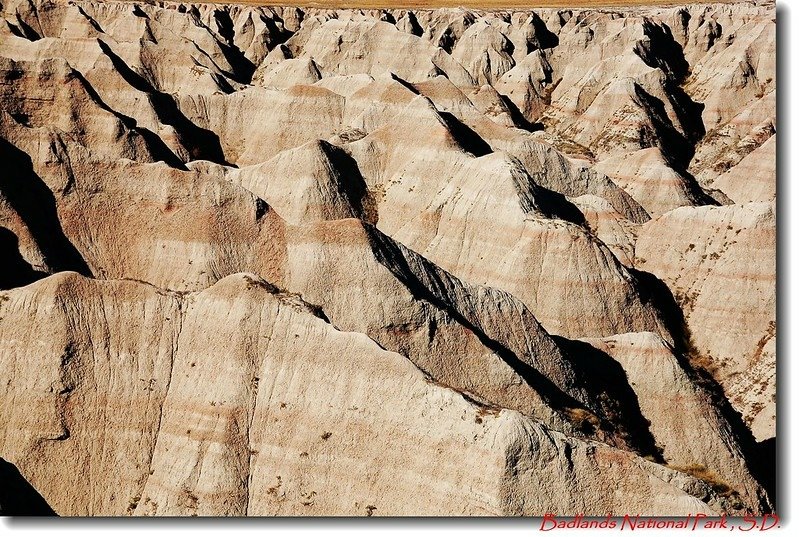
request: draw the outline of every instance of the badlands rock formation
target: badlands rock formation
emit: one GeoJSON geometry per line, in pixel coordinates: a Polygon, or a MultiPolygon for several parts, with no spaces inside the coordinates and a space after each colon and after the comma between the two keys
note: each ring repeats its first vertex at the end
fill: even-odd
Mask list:
{"type": "Polygon", "coordinates": [[[768,1],[657,8],[509,10],[337,10],[285,7],[79,0],[4,0],[0,6],[0,246],[0,463],[14,493],[0,494],[0,512],[75,515],[467,515],[762,513],[775,510],[773,441],[776,435],[776,190],[775,9],[768,1]]]}

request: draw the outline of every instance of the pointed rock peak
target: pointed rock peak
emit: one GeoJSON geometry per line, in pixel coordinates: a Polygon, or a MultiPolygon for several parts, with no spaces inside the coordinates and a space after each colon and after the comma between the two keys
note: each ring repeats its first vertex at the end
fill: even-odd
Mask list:
{"type": "Polygon", "coordinates": [[[423,95],[418,95],[406,105],[399,114],[361,141],[353,143],[358,144],[367,143],[377,139],[390,138],[395,141],[399,133],[405,133],[409,144],[415,147],[422,144],[427,148],[449,148],[468,153],[478,157],[492,152],[492,148],[475,132],[459,120],[451,113],[439,111],[431,100],[423,95]]]}
{"type": "Polygon", "coordinates": [[[94,281],[90,278],[84,276],[77,272],[67,270],[55,273],[45,278],[36,281],[28,285],[28,288],[37,290],[39,292],[51,293],[55,291],[64,292],[70,287],[94,281]]]}
{"type": "Polygon", "coordinates": [[[354,217],[368,219],[364,209],[367,196],[366,185],[354,160],[343,150],[323,140],[313,140],[302,145],[282,152],[264,163],[244,168],[230,173],[228,178],[236,184],[240,184],[273,206],[278,213],[289,222],[297,225],[309,222],[350,218],[354,217]]]}
{"type": "Polygon", "coordinates": [[[413,84],[414,89],[420,94],[425,96],[437,103],[444,109],[458,108],[460,106],[472,106],[471,102],[464,92],[448,78],[442,74],[425,81],[413,84]]]}
{"type": "Polygon", "coordinates": [[[353,75],[342,75],[326,76],[314,84],[317,86],[326,88],[341,96],[348,97],[372,83],[376,79],[369,74],[361,73],[353,75]]]}
{"type": "Polygon", "coordinates": [[[311,58],[301,58],[294,61],[302,62],[302,64],[307,70],[310,73],[318,80],[322,78],[318,66],[315,61],[311,58]]]}
{"type": "Polygon", "coordinates": [[[267,72],[262,74],[260,81],[263,86],[271,87],[281,89],[302,84],[314,84],[320,80],[322,76],[316,64],[312,58],[298,58],[296,59],[287,59],[276,64],[267,72]]]}
{"type": "Polygon", "coordinates": [[[373,82],[365,86],[353,94],[353,98],[371,97],[378,94],[382,94],[388,91],[397,91],[402,94],[410,100],[419,94],[415,87],[404,80],[391,71],[386,71],[376,76],[375,75],[373,82]]]}
{"type": "Polygon", "coordinates": [[[296,84],[298,85],[293,85],[284,91],[293,97],[304,97],[313,99],[316,98],[327,99],[334,96],[337,100],[342,98],[333,92],[323,87],[310,84],[296,84]]]}
{"type": "Polygon", "coordinates": [[[510,43],[506,36],[486,19],[482,18],[476,21],[465,30],[461,39],[456,47],[462,43],[467,39],[478,39],[484,43],[489,43],[492,45],[502,43],[510,43]]]}
{"type": "Polygon", "coordinates": [[[275,47],[267,54],[267,58],[271,57],[277,59],[290,59],[294,57],[290,49],[286,45],[282,44],[279,44],[275,47]]]}
{"type": "MultiPolygon", "coordinates": [[[[563,195],[543,187],[534,181],[519,159],[503,151],[498,151],[478,158],[478,161],[483,169],[491,173],[493,177],[501,178],[510,184],[518,197],[520,207],[527,214],[567,221],[582,226],[585,222],[585,218],[577,207],[563,195]]],[[[502,185],[496,185],[499,190],[502,185]]]]}
{"type": "Polygon", "coordinates": [[[637,98],[639,94],[643,89],[635,79],[631,77],[625,77],[611,82],[608,86],[606,92],[611,95],[627,95],[633,99],[637,98]]]}
{"type": "Polygon", "coordinates": [[[487,84],[482,84],[477,91],[477,95],[482,95],[489,96],[493,98],[500,99],[500,94],[491,85],[487,84]]]}
{"type": "Polygon", "coordinates": [[[396,23],[397,28],[407,33],[418,36],[422,35],[424,31],[419,23],[415,14],[411,11],[407,11],[396,23]]]}
{"type": "Polygon", "coordinates": [[[289,48],[283,44],[279,44],[268,53],[258,67],[253,75],[253,81],[260,80],[275,66],[282,62],[293,58],[293,54],[289,48]]]}
{"type": "MultiPolygon", "coordinates": [[[[268,161],[257,166],[264,168],[275,168],[276,163],[289,158],[292,162],[292,168],[298,171],[312,169],[319,171],[324,170],[325,178],[330,179],[335,176],[357,172],[357,168],[352,170],[353,164],[345,151],[325,140],[317,139],[306,143],[296,148],[283,151],[268,161]],[[343,165],[345,169],[338,168],[343,165]]],[[[284,165],[278,169],[284,169],[284,165]]],[[[319,176],[316,172],[313,176],[319,176]]]]}
{"type": "Polygon", "coordinates": [[[406,107],[404,117],[412,117],[416,120],[431,120],[441,125],[445,125],[445,124],[434,104],[431,100],[423,95],[419,95],[412,100],[406,107]]]}
{"type": "Polygon", "coordinates": [[[376,80],[384,79],[396,82],[409,89],[412,93],[418,94],[413,85],[408,82],[392,71],[387,71],[377,77],[376,76],[376,80]]]}
{"type": "Polygon", "coordinates": [[[328,158],[330,154],[338,149],[330,143],[324,140],[317,139],[306,143],[296,149],[299,151],[303,151],[328,158]]]}

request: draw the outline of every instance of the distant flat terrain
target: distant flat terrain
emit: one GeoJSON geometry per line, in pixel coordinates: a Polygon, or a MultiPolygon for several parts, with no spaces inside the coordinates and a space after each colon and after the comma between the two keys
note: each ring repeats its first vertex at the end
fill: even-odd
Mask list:
{"type": "Polygon", "coordinates": [[[324,9],[380,9],[384,8],[399,9],[427,9],[460,7],[491,10],[508,9],[561,8],[581,8],[670,6],[706,3],[732,3],[731,0],[720,0],[713,2],[705,2],[693,0],[682,1],[668,0],[584,0],[577,2],[562,0],[537,0],[533,1],[513,0],[403,0],[399,1],[379,0],[337,1],[330,0],[316,1],[292,0],[230,0],[215,2],[203,0],[199,2],[187,2],[185,3],[238,4],[261,6],[289,6],[310,7],[324,9]]]}

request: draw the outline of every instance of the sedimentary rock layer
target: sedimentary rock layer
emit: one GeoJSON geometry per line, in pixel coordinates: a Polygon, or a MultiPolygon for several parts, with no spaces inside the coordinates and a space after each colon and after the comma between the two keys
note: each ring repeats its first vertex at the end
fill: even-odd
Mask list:
{"type": "Polygon", "coordinates": [[[12,0],[0,6],[0,224],[0,458],[32,504],[24,509],[70,515],[467,515],[762,513],[774,510],[773,457],[765,452],[776,435],[776,105],[774,5],[768,2],[594,9],[342,9],[80,0],[12,0]]]}

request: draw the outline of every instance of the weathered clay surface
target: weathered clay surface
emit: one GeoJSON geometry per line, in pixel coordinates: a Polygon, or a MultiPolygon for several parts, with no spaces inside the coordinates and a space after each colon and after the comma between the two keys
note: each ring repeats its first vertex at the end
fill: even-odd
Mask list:
{"type": "Polygon", "coordinates": [[[776,219],[774,203],[755,202],[722,207],[680,208],[648,223],[640,230],[636,250],[640,267],[658,276],[669,284],[681,306],[690,334],[693,358],[706,366],[727,390],[733,404],[744,415],[759,441],[775,436],[776,386],[776,296],[775,292],[776,258],[776,219]]]}
{"type": "Polygon", "coordinates": [[[774,4],[767,2],[591,10],[347,10],[82,0],[11,0],[0,7],[0,253],[0,457],[60,515],[468,515],[760,513],[775,507],[762,447],[774,438],[776,415],[776,105],[774,4]]]}

